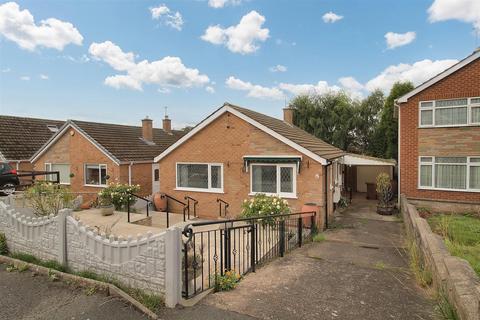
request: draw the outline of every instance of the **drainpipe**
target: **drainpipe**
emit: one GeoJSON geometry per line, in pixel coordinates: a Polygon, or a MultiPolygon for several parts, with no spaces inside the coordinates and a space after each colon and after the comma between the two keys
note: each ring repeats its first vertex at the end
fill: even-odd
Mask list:
{"type": "Polygon", "coordinates": [[[395,99],[394,103],[394,107],[398,109],[398,125],[397,129],[398,141],[397,152],[398,158],[397,163],[398,167],[397,172],[397,205],[399,209],[400,207],[401,202],[400,197],[401,191],[400,166],[400,150],[401,142],[400,127],[401,129],[400,122],[401,124],[400,107],[395,99]]]}
{"type": "Polygon", "coordinates": [[[131,171],[133,163],[134,162],[130,162],[129,166],[128,167],[128,183],[130,187],[131,185],[132,179],[132,175],[131,171]]]}
{"type": "Polygon", "coordinates": [[[16,170],[19,171],[20,160],[17,160],[16,163],[16,170]]]}
{"type": "Polygon", "coordinates": [[[329,189],[328,176],[328,168],[331,164],[332,166],[332,162],[327,162],[327,163],[325,166],[325,229],[328,229],[328,193],[329,189]]]}

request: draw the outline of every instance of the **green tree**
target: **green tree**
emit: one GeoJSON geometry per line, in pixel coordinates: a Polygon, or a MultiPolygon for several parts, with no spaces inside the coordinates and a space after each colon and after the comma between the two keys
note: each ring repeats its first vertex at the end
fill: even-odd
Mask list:
{"type": "Polygon", "coordinates": [[[355,112],[354,101],[349,96],[342,92],[331,92],[320,95],[301,95],[293,99],[290,105],[294,110],[294,124],[302,129],[339,148],[347,151],[353,143],[354,139],[353,120],[355,112]]]}
{"type": "Polygon", "coordinates": [[[398,119],[394,115],[395,105],[395,100],[414,89],[412,82],[396,82],[391,89],[389,95],[386,100],[384,107],[381,113],[381,118],[373,136],[369,152],[375,156],[383,158],[389,158],[398,159],[398,119]]]}

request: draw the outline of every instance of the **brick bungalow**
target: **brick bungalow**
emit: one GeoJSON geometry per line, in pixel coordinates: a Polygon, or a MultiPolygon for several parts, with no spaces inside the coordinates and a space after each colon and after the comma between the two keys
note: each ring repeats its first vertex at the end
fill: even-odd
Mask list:
{"type": "Polygon", "coordinates": [[[9,163],[14,169],[18,170],[29,171],[33,170],[33,165],[30,161],[31,157],[54,135],[64,123],[64,121],[42,119],[21,117],[0,115],[0,161],[9,163]]]}
{"type": "Polygon", "coordinates": [[[153,128],[152,120],[147,118],[142,121],[142,127],[102,123],[68,120],[55,135],[50,138],[31,158],[35,170],[59,171],[61,184],[70,185],[72,192],[83,193],[97,193],[99,188],[105,187],[108,183],[113,182],[132,184],[139,184],[141,188],[140,194],[145,196],[157,191],[159,182],[159,174],[158,169],[153,163],[153,158],[171,145],[183,135],[183,131],[171,130],[171,120],[166,117],[163,121],[163,129],[153,128]]]}
{"type": "Polygon", "coordinates": [[[198,201],[197,214],[204,218],[217,218],[219,214],[219,204],[216,199],[221,199],[229,203],[227,216],[234,217],[240,213],[242,202],[257,193],[277,194],[288,201],[293,210],[300,211],[305,203],[316,203],[323,219],[327,208],[329,216],[333,213],[333,198],[335,193],[339,196],[338,179],[340,168],[339,161],[345,152],[292,125],[293,110],[288,108],[284,109],[284,121],[247,109],[226,103],[154,159],[160,166],[160,190],[178,199],[183,199],[187,194],[198,201]],[[327,198],[325,192],[329,190],[327,198]]]}
{"type": "Polygon", "coordinates": [[[410,199],[425,205],[447,210],[480,210],[480,51],[478,50],[455,65],[422,84],[409,93],[396,100],[399,107],[399,172],[400,179],[399,192],[404,194],[410,199]]]}

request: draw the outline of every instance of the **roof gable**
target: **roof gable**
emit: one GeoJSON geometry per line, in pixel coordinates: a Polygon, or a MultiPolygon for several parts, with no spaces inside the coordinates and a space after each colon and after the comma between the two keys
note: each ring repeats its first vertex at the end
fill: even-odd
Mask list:
{"type": "Polygon", "coordinates": [[[201,122],[188,133],[155,158],[156,163],[181,145],[191,137],[204,128],[224,113],[229,112],[252,125],[263,131],[307,156],[323,164],[330,160],[337,158],[343,155],[343,151],[326,143],[323,141],[294,126],[288,124],[281,120],[256,112],[227,103],[210,115],[201,122]]]}
{"type": "Polygon", "coordinates": [[[428,88],[436,83],[452,74],[480,58],[480,50],[477,50],[472,54],[456,64],[430,79],[418,86],[414,89],[408,93],[400,97],[395,101],[398,103],[407,103],[408,99],[428,88]]]}

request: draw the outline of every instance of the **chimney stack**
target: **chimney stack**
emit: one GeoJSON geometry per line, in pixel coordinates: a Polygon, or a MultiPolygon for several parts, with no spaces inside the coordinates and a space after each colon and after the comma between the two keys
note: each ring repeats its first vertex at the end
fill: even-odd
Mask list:
{"type": "Polygon", "coordinates": [[[293,125],[293,112],[294,112],[293,108],[289,107],[287,107],[283,109],[283,117],[285,122],[291,125],[293,125]]]}
{"type": "Polygon", "coordinates": [[[146,141],[153,141],[153,121],[146,116],[145,119],[142,120],[142,138],[146,141]]]}
{"type": "Polygon", "coordinates": [[[163,120],[163,129],[166,133],[170,134],[171,132],[171,118],[170,120],[166,114],[165,117],[163,120]]]}

